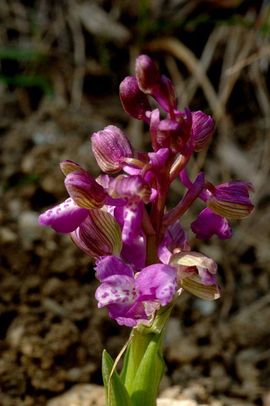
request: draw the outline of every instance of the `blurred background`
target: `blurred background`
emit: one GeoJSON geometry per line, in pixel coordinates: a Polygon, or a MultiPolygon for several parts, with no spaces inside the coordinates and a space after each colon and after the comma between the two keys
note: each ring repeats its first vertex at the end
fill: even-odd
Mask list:
{"type": "MultiPolygon", "coordinates": [[[[200,109],[214,116],[218,127],[208,152],[198,153],[192,162],[193,174],[204,168],[210,181],[219,183],[233,178],[251,181],[255,187],[253,198],[256,209],[249,218],[233,225],[234,237],[229,241],[222,242],[214,238],[208,243],[193,240],[193,247],[218,261],[222,296],[217,302],[204,302],[185,293],[181,297],[170,321],[165,343],[165,354],[168,367],[162,385],[163,394],[213,406],[270,405],[270,252],[269,248],[270,196],[270,80],[269,73],[270,51],[270,1],[246,0],[61,0],[0,0],[0,150],[1,182],[0,229],[1,255],[0,288],[0,406],[43,406],[52,398],[80,383],[102,384],[100,372],[100,356],[104,347],[115,357],[130,333],[108,319],[106,311],[97,310],[94,295],[96,283],[89,259],[78,250],[67,237],[38,226],[37,219],[40,212],[62,200],[66,195],[58,162],[64,159],[73,159],[96,175],[98,170],[90,149],[89,134],[111,124],[121,126],[136,149],[148,148],[149,139],[141,122],[131,119],[123,112],[118,96],[118,86],[125,76],[133,72],[135,58],[142,52],[152,56],[175,84],[180,108],[200,109]]],[[[171,197],[173,203],[180,199],[179,185],[175,183],[171,197]]]]}

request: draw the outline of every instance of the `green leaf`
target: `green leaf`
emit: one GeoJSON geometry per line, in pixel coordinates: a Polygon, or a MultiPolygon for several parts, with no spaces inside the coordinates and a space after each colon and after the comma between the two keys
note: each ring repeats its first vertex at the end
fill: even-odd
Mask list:
{"type": "Polygon", "coordinates": [[[160,383],[162,377],[164,372],[164,362],[160,350],[162,335],[153,335],[153,337],[149,344],[145,353],[141,361],[134,380],[132,387],[132,396],[131,394],[132,404],[135,406],[147,405],[148,406],[155,406],[160,383]]]}
{"type": "Polygon", "coordinates": [[[129,368],[130,350],[130,345],[126,350],[123,362],[123,366],[120,375],[121,381],[125,384],[126,384],[127,376],[129,368]]]}
{"type": "Polygon", "coordinates": [[[102,370],[103,380],[106,391],[106,406],[132,406],[131,400],[117,372],[115,371],[111,374],[114,367],[114,362],[113,360],[106,350],[104,349],[102,359],[102,370]]]}

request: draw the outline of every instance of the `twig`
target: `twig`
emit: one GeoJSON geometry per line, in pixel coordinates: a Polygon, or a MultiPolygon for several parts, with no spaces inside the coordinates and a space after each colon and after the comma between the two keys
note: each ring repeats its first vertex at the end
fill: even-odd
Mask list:
{"type": "MultiPolygon", "coordinates": [[[[226,79],[221,78],[221,80],[224,84],[223,88],[220,89],[219,95],[219,99],[223,107],[225,106],[230,96],[234,86],[240,75],[241,71],[237,71],[233,74],[232,74],[226,79]]],[[[240,43],[238,48],[239,52],[237,59],[237,61],[239,61],[247,57],[248,54],[254,43],[254,32],[247,32],[246,30],[242,32],[246,37],[244,44],[240,43]]],[[[229,43],[233,43],[232,39],[229,43]]]]}
{"type": "MultiPolygon", "coordinates": [[[[228,27],[221,26],[214,29],[210,35],[206,44],[203,51],[202,55],[200,59],[201,65],[206,73],[212,61],[217,45],[228,35],[228,27]]],[[[184,105],[188,105],[192,99],[197,89],[198,85],[198,81],[196,77],[193,76],[187,80],[187,84],[186,86],[185,93],[187,96],[185,100],[183,100],[184,105]]]]}
{"type": "Polygon", "coordinates": [[[234,73],[239,70],[241,70],[246,67],[252,64],[262,58],[266,56],[270,56],[270,46],[268,45],[267,45],[262,47],[259,51],[255,52],[248,57],[237,62],[231,67],[227,69],[225,73],[226,75],[230,75],[234,73]]]}
{"type": "MultiPolygon", "coordinates": [[[[86,59],[85,54],[85,44],[81,26],[80,22],[76,14],[70,13],[68,17],[68,22],[72,33],[74,45],[74,56],[75,68],[74,72],[71,93],[72,103],[75,108],[79,108],[81,103],[83,85],[83,81],[85,73],[85,63],[86,59]]],[[[77,4],[74,4],[73,10],[77,4]]]]}

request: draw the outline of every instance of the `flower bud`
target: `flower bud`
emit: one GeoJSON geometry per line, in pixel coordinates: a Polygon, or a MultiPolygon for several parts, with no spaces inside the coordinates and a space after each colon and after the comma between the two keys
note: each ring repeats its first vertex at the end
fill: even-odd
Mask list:
{"type": "Polygon", "coordinates": [[[131,117],[149,122],[149,118],[145,115],[147,111],[151,111],[150,105],[146,95],[140,90],[136,78],[133,76],[128,76],[121,82],[120,87],[120,98],[122,105],[124,109],[131,117]]]}
{"type": "Polygon", "coordinates": [[[151,58],[146,55],[140,55],[136,61],[136,68],[135,68],[138,85],[141,91],[154,97],[163,109],[167,112],[173,111],[176,107],[176,98],[173,84],[172,84],[171,80],[164,75],[160,75],[159,69],[155,63],[151,58]]]}
{"type": "Polygon", "coordinates": [[[214,121],[212,117],[206,114],[201,111],[194,111],[196,112],[192,112],[192,126],[194,150],[197,151],[204,149],[211,140],[214,131],[215,125],[214,121]]]}
{"type": "Polygon", "coordinates": [[[141,89],[141,91],[147,94],[151,94],[156,86],[159,85],[160,79],[160,73],[158,68],[156,64],[149,56],[145,55],[140,55],[136,60],[135,70],[139,88],[141,89]]]}
{"type": "Polygon", "coordinates": [[[88,255],[96,259],[96,258],[107,255],[119,255],[122,249],[121,230],[119,225],[111,214],[105,211],[97,209],[89,210],[88,216],[71,235],[72,239],[77,246],[88,255]]]}
{"type": "Polygon", "coordinates": [[[214,300],[220,297],[219,289],[217,283],[216,275],[217,271],[217,265],[214,260],[200,253],[191,251],[189,252],[182,252],[172,255],[170,261],[170,265],[174,265],[177,270],[178,279],[181,287],[198,297],[207,300],[214,300]]]}
{"type": "Polygon", "coordinates": [[[132,152],[131,147],[128,140],[122,131],[116,126],[111,125],[104,128],[104,130],[99,131],[93,134],[91,138],[92,144],[92,150],[98,164],[102,171],[109,173],[116,173],[122,169],[124,158],[132,157],[132,152]]]}
{"type": "Polygon", "coordinates": [[[91,209],[95,208],[99,208],[103,206],[106,198],[107,194],[101,185],[98,184],[95,180],[88,172],[84,171],[77,171],[68,174],[65,179],[65,185],[68,192],[77,205],[80,207],[91,209]]]}

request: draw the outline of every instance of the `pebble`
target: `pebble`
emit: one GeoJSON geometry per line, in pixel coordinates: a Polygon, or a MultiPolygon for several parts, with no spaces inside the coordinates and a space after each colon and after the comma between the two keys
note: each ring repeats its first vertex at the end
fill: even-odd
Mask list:
{"type": "Polygon", "coordinates": [[[42,228],[38,223],[38,215],[36,212],[30,211],[26,211],[21,213],[18,219],[18,221],[19,233],[22,240],[22,242],[25,248],[29,246],[31,247],[32,242],[36,239],[40,237],[42,232],[42,228]]]}
{"type": "Polygon", "coordinates": [[[56,397],[48,401],[46,406],[101,406],[105,406],[105,395],[103,387],[97,385],[89,384],[80,384],[73,386],[70,390],[66,392],[62,395],[56,397]]]}
{"type": "Polygon", "coordinates": [[[12,243],[16,241],[17,240],[17,236],[15,232],[6,227],[1,227],[0,232],[0,240],[2,244],[8,243],[12,243]]]}

